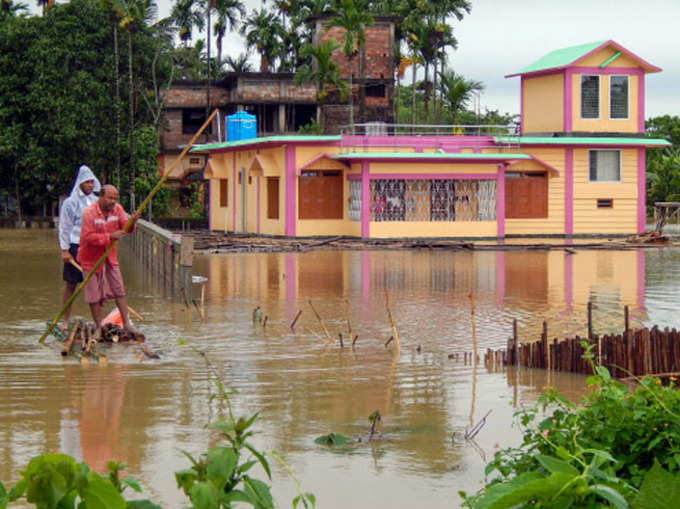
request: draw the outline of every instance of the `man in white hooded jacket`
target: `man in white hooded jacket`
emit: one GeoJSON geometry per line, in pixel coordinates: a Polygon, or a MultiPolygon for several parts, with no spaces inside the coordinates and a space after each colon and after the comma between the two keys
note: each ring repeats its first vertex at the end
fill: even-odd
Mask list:
{"type": "MultiPolygon", "coordinates": [[[[82,214],[84,209],[98,199],[94,193],[98,193],[101,187],[100,183],[88,166],[81,165],[75,183],[69,196],[62,204],[59,217],[59,243],[61,251],[61,258],[64,263],[63,272],[63,279],[66,283],[63,295],[63,304],[67,302],[74,292],[77,284],[83,281],[83,273],[72,263],[76,261],[79,244],[82,214]]],[[[71,310],[71,306],[63,313],[64,331],[68,329],[71,310]]]]}

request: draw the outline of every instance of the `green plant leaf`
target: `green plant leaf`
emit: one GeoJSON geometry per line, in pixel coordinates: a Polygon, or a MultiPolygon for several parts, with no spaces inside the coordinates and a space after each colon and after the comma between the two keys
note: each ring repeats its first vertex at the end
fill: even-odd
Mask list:
{"type": "Polygon", "coordinates": [[[192,468],[175,472],[175,477],[178,487],[182,489],[188,497],[191,488],[198,479],[198,473],[192,468]]]}
{"type": "Polygon", "coordinates": [[[567,475],[573,477],[580,475],[580,472],[575,468],[565,461],[549,456],[540,454],[536,456],[537,461],[547,470],[552,473],[557,473],[567,475]]]}
{"type": "Polygon", "coordinates": [[[148,500],[135,500],[133,501],[128,501],[127,504],[126,509],[162,509],[160,506],[148,500]]]}
{"type": "Polygon", "coordinates": [[[610,486],[598,484],[599,485],[594,485],[589,488],[590,491],[605,499],[613,506],[617,509],[629,509],[629,505],[623,496],[617,491],[610,486]]]}
{"type": "Polygon", "coordinates": [[[309,509],[311,503],[311,507],[314,508],[316,500],[314,495],[308,492],[299,495],[294,498],[292,502],[293,509],[296,509],[300,502],[302,503],[302,507],[309,509]]]}
{"type": "Polygon", "coordinates": [[[2,482],[0,482],[0,509],[6,509],[8,502],[8,497],[7,492],[2,482]]]}
{"type": "Polygon", "coordinates": [[[244,445],[257,459],[265,471],[269,479],[271,480],[271,473],[269,465],[267,460],[265,456],[254,448],[250,443],[244,443],[244,445]]]}
{"type": "Polygon", "coordinates": [[[194,509],[214,509],[218,508],[219,492],[217,488],[212,483],[206,482],[200,482],[192,486],[190,490],[189,496],[194,507],[194,509]]]}
{"type": "Polygon", "coordinates": [[[239,473],[244,473],[251,469],[254,465],[258,463],[256,460],[251,460],[239,465],[238,470],[239,473]]]}
{"type": "Polygon", "coordinates": [[[315,439],[315,443],[331,446],[346,445],[347,441],[346,437],[340,434],[330,433],[331,434],[319,436],[315,439]]]}
{"type": "Polygon", "coordinates": [[[98,473],[90,471],[87,475],[87,485],[80,489],[79,493],[80,497],[88,509],[126,509],[126,502],[116,488],[109,482],[103,479],[98,473]]]}
{"type": "Polygon", "coordinates": [[[561,474],[553,474],[549,477],[543,477],[535,471],[519,475],[508,482],[493,484],[474,504],[474,509],[504,509],[533,500],[548,500],[557,494],[568,482],[572,480],[573,476],[561,474]]]}
{"type": "Polygon", "coordinates": [[[45,454],[31,459],[26,470],[22,474],[26,489],[26,498],[29,503],[34,503],[39,507],[56,507],[61,499],[73,488],[76,475],[76,464],[74,459],[69,456],[61,454],[45,454]]]}
{"type": "Polygon", "coordinates": [[[9,502],[15,501],[22,497],[25,493],[26,485],[27,484],[25,480],[21,480],[15,485],[11,488],[8,496],[9,498],[9,502]]]}
{"type": "Polygon", "coordinates": [[[130,487],[133,490],[138,493],[142,493],[142,489],[141,486],[137,480],[131,477],[126,477],[122,479],[121,483],[126,486],[130,487]]]}
{"type": "Polygon", "coordinates": [[[269,486],[263,482],[245,475],[243,478],[243,482],[246,489],[246,493],[256,502],[255,507],[259,509],[273,509],[274,505],[269,486]]]}
{"type": "Polygon", "coordinates": [[[603,381],[610,381],[611,377],[610,373],[608,369],[602,366],[596,366],[595,369],[596,374],[601,377],[603,381]]]}
{"type": "Polygon", "coordinates": [[[243,502],[248,503],[255,506],[255,501],[250,498],[247,494],[242,491],[238,490],[233,490],[227,493],[221,495],[221,499],[224,503],[229,504],[232,502],[243,502]]]}
{"type": "Polygon", "coordinates": [[[223,447],[215,447],[209,451],[207,457],[208,461],[207,472],[208,479],[219,489],[222,489],[233,473],[238,463],[238,456],[231,448],[223,447]]]}
{"type": "Polygon", "coordinates": [[[677,501],[680,500],[680,476],[675,476],[663,469],[656,460],[653,466],[646,474],[638,492],[632,504],[632,509],[671,509],[677,506],[677,501]]]}

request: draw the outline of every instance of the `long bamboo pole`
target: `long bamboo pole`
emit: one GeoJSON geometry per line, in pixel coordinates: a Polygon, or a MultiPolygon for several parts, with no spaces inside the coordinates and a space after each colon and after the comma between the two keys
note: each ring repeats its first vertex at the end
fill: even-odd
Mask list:
{"type": "MultiPolygon", "coordinates": [[[[219,110],[215,109],[200,128],[195,134],[177,158],[150,192],[143,202],[139,206],[136,211],[139,215],[145,209],[149,202],[162,186],[169,176],[193,145],[198,138],[211,122],[219,110]]],[[[72,295],[39,339],[39,343],[43,343],[46,338],[56,325],[66,310],[70,307],[92,276],[99,268],[110,252],[117,243],[117,239],[114,239],[81,283],[77,287],[72,295]]],[[[132,228],[133,220],[131,215],[123,229],[126,234],[132,228]]]]}

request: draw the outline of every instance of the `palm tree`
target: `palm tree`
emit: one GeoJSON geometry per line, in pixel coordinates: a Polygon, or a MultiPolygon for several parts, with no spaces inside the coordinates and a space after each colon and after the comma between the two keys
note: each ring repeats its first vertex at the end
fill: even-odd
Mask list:
{"type": "MultiPolygon", "coordinates": [[[[364,26],[373,25],[374,21],[367,11],[357,4],[355,0],[340,0],[340,5],[335,14],[327,23],[327,27],[338,27],[344,29],[344,43],[342,47],[343,53],[349,63],[349,108],[350,126],[352,134],[354,133],[353,90],[353,68],[352,61],[362,50],[365,45],[365,35],[364,26]]],[[[359,68],[361,92],[363,98],[363,80],[364,76],[363,67],[363,58],[359,58],[359,68]]],[[[363,109],[363,100],[361,106],[363,109]]]]}
{"type": "Polygon", "coordinates": [[[54,0],[36,0],[37,5],[41,7],[42,7],[42,15],[45,15],[46,11],[50,9],[54,3],[54,0]]]}
{"type": "Polygon", "coordinates": [[[178,35],[183,44],[186,49],[192,37],[192,32],[194,28],[202,31],[204,27],[204,18],[197,10],[198,4],[197,0],[177,0],[172,9],[170,16],[178,30],[178,35]]]}
{"type": "Polygon", "coordinates": [[[241,0],[217,0],[215,6],[217,17],[214,26],[214,33],[216,34],[217,56],[217,64],[221,69],[222,59],[222,51],[223,39],[228,28],[232,32],[237,25],[239,17],[245,16],[245,9],[241,0]]]}
{"type": "Polygon", "coordinates": [[[273,62],[280,54],[282,44],[283,30],[277,15],[263,8],[255,11],[244,22],[240,31],[242,35],[245,35],[248,48],[255,47],[260,54],[261,58],[260,72],[267,72],[271,69],[273,62]]]}
{"type": "Polygon", "coordinates": [[[132,37],[133,33],[143,27],[148,26],[149,22],[155,18],[157,13],[157,7],[154,0],[123,0],[124,15],[119,24],[120,28],[127,34],[128,56],[129,90],[129,129],[130,151],[130,205],[133,210],[136,208],[135,197],[135,180],[136,176],[135,157],[134,118],[135,113],[133,61],[133,52],[132,37]]]}
{"type": "Polygon", "coordinates": [[[243,53],[236,57],[227,56],[224,61],[230,69],[234,72],[252,72],[252,67],[248,60],[248,54],[243,53]]]}
{"type": "Polygon", "coordinates": [[[451,70],[452,71],[445,71],[440,73],[441,83],[441,93],[443,104],[448,110],[452,122],[455,124],[460,114],[464,111],[476,92],[480,92],[485,88],[481,82],[473,80],[469,80],[451,70]]]}
{"type": "Polygon", "coordinates": [[[329,85],[337,90],[341,101],[347,92],[347,85],[340,75],[337,62],[332,58],[332,53],[341,46],[336,40],[331,38],[317,45],[305,45],[301,50],[301,57],[313,61],[312,65],[304,64],[297,70],[294,81],[298,85],[303,83],[312,81],[316,83],[318,104],[317,109],[317,116],[322,132],[324,125],[320,105],[324,103],[328,94],[328,87],[329,85]]]}

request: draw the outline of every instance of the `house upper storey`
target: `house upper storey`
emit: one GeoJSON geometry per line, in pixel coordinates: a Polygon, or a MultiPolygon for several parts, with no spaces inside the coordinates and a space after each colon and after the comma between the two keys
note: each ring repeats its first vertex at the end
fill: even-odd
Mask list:
{"type": "Polygon", "coordinates": [[[586,135],[590,133],[623,135],[640,134],[644,132],[645,107],[645,75],[661,70],[611,40],[607,40],[559,49],[549,53],[517,72],[505,77],[521,77],[521,133],[527,135],[552,135],[557,133],[586,135]]]}

